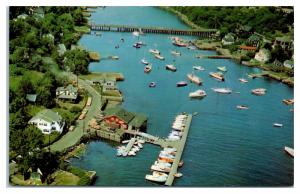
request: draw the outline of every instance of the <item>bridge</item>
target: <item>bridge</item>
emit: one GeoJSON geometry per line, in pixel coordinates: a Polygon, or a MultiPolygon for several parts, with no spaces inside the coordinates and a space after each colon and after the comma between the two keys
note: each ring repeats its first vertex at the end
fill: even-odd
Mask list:
{"type": "Polygon", "coordinates": [[[215,29],[205,29],[201,30],[195,29],[176,29],[160,27],[141,27],[125,25],[118,25],[98,24],[90,24],[90,29],[94,31],[102,31],[123,32],[132,32],[136,31],[144,33],[165,34],[181,35],[194,36],[198,36],[204,38],[210,38],[218,31],[215,29]]]}

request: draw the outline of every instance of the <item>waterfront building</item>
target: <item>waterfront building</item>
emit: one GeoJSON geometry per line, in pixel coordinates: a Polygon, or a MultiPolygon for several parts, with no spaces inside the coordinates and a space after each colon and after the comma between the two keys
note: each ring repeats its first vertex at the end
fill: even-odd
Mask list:
{"type": "Polygon", "coordinates": [[[65,123],[61,116],[57,113],[56,113],[49,109],[44,109],[38,113],[33,117],[29,120],[28,124],[34,125],[35,126],[42,131],[42,133],[46,134],[50,134],[51,132],[56,131],[60,133],[62,132],[64,127],[65,123]]]}
{"type": "Polygon", "coordinates": [[[257,48],[254,46],[248,46],[242,45],[239,47],[241,50],[252,51],[256,51],[257,48]]]}
{"type": "Polygon", "coordinates": [[[232,33],[228,33],[227,36],[226,34],[222,40],[222,44],[225,45],[230,45],[234,44],[235,40],[235,35],[232,33]]]}
{"type": "Polygon", "coordinates": [[[109,108],[104,111],[104,123],[112,129],[122,129],[126,130],[127,129],[132,130],[136,130],[138,129],[142,131],[146,129],[147,122],[147,118],[145,115],[138,113],[133,113],[126,110],[118,106],[116,107],[109,108]]]}
{"type": "Polygon", "coordinates": [[[78,89],[70,84],[66,87],[58,87],[56,90],[56,97],[59,99],[75,101],[77,99],[78,95],[78,89]]]}
{"type": "Polygon", "coordinates": [[[275,45],[279,45],[285,50],[293,50],[294,42],[293,44],[293,39],[291,37],[287,36],[283,36],[281,37],[276,37],[274,43],[273,42],[273,47],[277,46],[275,45]]]}
{"type": "Polygon", "coordinates": [[[286,60],[285,62],[284,60],[283,66],[287,68],[292,69],[294,68],[294,62],[291,60],[286,60]]]}
{"type": "Polygon", "coordinates": [[[271,58],[271,54],[269,50],[262,48],[264,49],[260,49],[258,53],[256,53],[254,58],[258,61],[261,62],[265,63],[269,61],[271,58]]]}

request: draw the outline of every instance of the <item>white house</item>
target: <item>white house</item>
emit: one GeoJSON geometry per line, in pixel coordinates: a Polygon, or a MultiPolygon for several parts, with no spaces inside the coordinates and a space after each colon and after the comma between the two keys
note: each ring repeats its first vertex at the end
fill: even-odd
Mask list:
{"type": "Polygon", "coordinates": [[[41,130],[43,134],[49,134],[54,131],[56,131],[60,133],[63,131],[63,126],[64,128],[65,123],[62,118],[58,113],[56,113],[49,109],[45,109],[39,112],[39,113],[29,120],[28,124],[31,124],[35,126],[41,130]]]}
{"type": "Polygon", "coordinates": [[[269,50],[265,49],[260,49],[258,53],[255,54],[255,59],[260,62],[266,63],[267,62],[271,59],[271,54],[269,50]]]}

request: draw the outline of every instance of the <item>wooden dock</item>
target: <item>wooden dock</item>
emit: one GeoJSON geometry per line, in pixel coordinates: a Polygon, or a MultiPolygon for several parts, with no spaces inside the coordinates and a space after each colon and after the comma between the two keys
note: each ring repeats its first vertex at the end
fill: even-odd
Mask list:
{"type": "Polygon", "coordinates": [[[173,163],[171,167],[171,170],[168,177],[166,183],[165,181],[165,185],[170,186],[172,185],[175,177],[174,176],[177,172],[178,166],[181,159],[182,154],[184,149],[188,134],[190,126],[192,119],[192,115],[190,114],[187,119],[185,128],[183,132],[183,134],[180,140],[176,141],[176,143],[174,146],[177,150],[175,158],[173,163]]]}
{"type": "Polygon", "coordinates": [[[212,38],[218,30],[214,29],[206,29],[202,30],[194,29],[175,29],[159,27],[143,27],[124,25],[118,25],[98,24],[90,24],[90,29],[94,31],[102,31],[123,32],[132,32],[136,31],[145,33],[166,34],[181,35],[192,36],[196,36],[204,38],[212,38]]]}
{"type": "Polygon", "coordinates": [[[136,140],[136,138],[131,138],[131,139],[127,145],[125,151],[125,155],[129,155],[128,154],[134,144],[136,140]]]}

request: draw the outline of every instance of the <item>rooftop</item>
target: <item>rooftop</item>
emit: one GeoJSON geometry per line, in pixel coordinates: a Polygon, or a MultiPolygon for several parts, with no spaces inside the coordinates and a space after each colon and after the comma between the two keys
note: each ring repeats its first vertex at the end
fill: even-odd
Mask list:
{"type": "Polygon", "coordinates": [[[240,49],[247,50],[256,50],[257,48],[252,46],[248,46],[242,45],[241,44],[240,49]]]}
{"type": "Polygon", "coordinates": [[[57,113],[56,113],[53,111],[49,109],[45,109],[41,111],[36,114],[31,120],[36,119],[41,119],[46,121],[49,122],[61,121],[62,119],[62,117],[57,113]]]}
{"type": "Polygon", "coordinates": [[[143,114],[135,113],[135,115],[134,119],[131,120],[129,124],[130,125],[134,126],[132,127],[137,127],[137,128],[141,127],[146,120],[147,120],[147,116],[143,114]]]}
{"type": "Polygon", "coordinates": [[[135,115],[133,113],[129,112],[122,108],[118,106],[110,108],[109,108],[104,111],[105,115],[108,116],[116,116],[120,118],[127,123],[128,123],[133,119],[135,115]]]}

